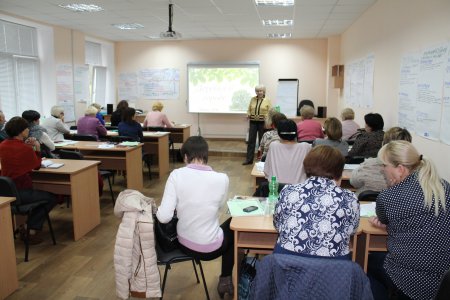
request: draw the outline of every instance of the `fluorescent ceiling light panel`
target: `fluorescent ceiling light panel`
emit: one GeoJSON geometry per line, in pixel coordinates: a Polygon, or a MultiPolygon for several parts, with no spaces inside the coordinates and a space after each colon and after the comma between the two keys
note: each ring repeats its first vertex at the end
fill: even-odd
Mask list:
{"type": "Polygon", "coordinates": [[[144,26],[140,24],[136,23],[127,23],[123,24],[112,24],[112,26],[122,30],[133,30],[141,28],[144,28],[144,26]]]}
{"type": "Polygon", "coordinates": [[[268,37],[271,38],[279,38],[283,39],[287,38],[291,38],[291,33],[281,33],[283,34],[275,33],[272,33],[268,34],[268,37]]]}
{"type": "Polygon", "coordinates": [[[291,6],[295,5],[295,0],[255,0],[255,4],[258,6],[291,6]]]}
{"type": "Polygon", "coordinates": [[[293,26],[293,20],[262,20],[262,24],[265,26],[293,26]]]}
{"type": "Polygon", "coordinates": [[[101,7],[93,4],[79,4],[73,3],[75,4],[66,4],[68,5],[61,4],[58,6],[75,12],[97,12],[105,10],[101,7]]]}

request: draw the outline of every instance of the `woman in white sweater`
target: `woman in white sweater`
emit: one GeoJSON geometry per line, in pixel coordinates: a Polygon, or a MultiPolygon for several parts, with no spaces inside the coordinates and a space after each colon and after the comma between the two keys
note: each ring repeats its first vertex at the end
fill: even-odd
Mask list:
{"type": "Polygon", "coordinates": [[[188,138],[181,148],[181,153],[187,166],[175,170],[171,173],[166,183],[165,189],[161,204],[157,212],[157,218],[162,223],[168,223],[172,218],[176,209],[178,219],[177,228],[178,239],[182,251],[196,259],[208,261],[222,256],[222,273],[219,279],[218,290],[221,297],[227,292],[230,296],[233,292],[233,285],[231,276],[234,259],[234,247],[233,233],[230,229],[231,217],[219,226],[219,212],[228,195],[229,178],[226,174],[213,171],[211,167],[207,165],[208,159],[208,145],[204,138],[199,136],[193,136],[188,138]]]}

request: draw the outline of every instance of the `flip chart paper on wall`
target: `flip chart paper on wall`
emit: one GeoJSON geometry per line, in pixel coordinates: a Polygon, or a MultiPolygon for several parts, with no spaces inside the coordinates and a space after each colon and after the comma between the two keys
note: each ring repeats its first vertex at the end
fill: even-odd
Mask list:
{"type": "Polygon", "coordinates": [[[298,91],[299,79],[279,79],[278,82],[277,90],[276,105],[280,106],[280,112],[288,116],[296,116],[297,109],[298,105],[298,91]]]}

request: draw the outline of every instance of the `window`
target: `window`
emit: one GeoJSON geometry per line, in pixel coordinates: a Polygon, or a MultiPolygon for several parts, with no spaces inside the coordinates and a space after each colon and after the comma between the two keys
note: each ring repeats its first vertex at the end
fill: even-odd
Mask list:
{"type": "Polygon", "coordinates": [[[41,111],[40,73],[39,64],[39,60],[37,50],[37,36],[35,28],[1,20],[0,21],[0,108],[8,119],[14,116],[20,115],[25,110],[33,108],[34,110],[41,111]]]}
{"type": "Polygon", "coordinates": [[[86,41],[85,44],[85,63],[89,65],[90,83],[90,91],[91,101],[99,104],[105,107],[106,87],[106,80],[107,68],[103,66],[102,59],[102,45],[94,42],[86,41]]]}

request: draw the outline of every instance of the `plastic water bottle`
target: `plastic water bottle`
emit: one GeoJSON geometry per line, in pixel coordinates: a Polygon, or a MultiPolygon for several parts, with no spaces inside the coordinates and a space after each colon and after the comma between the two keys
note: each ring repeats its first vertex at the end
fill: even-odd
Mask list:
{"type": "Polygon", "coordinates": [[[278,199],[278,184],[276,176],[272,176],[271,179],[269,183],[269,196],[267,200],[265,214],[268,215],[273,215],[274,211],[275,205],[278,199]]]}

